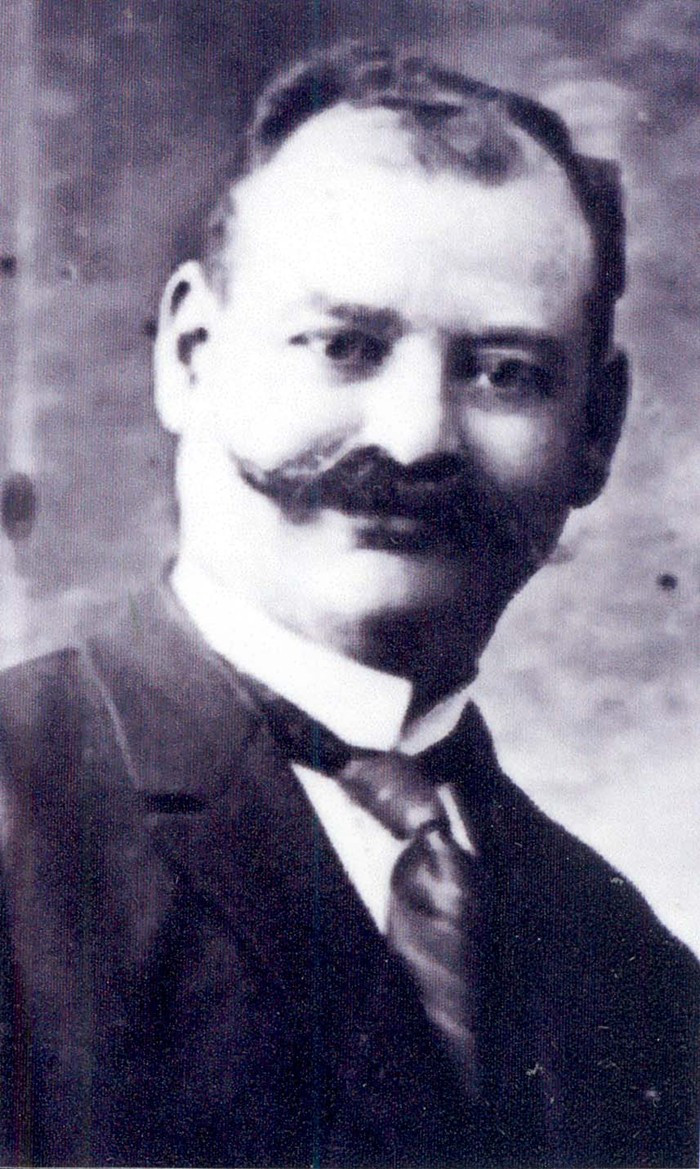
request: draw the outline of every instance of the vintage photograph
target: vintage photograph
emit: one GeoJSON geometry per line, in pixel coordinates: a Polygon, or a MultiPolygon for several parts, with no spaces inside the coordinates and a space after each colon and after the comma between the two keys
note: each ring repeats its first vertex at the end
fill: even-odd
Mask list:
{"type": "Polygon", "coordinates": [[[700,1114],[700,492],[698,209],[700,6],[686,0],[3,0],[0,28],[0,1164],[12,1166],[208,1166],[333,1169],[697,1167],[700,1114]]]}

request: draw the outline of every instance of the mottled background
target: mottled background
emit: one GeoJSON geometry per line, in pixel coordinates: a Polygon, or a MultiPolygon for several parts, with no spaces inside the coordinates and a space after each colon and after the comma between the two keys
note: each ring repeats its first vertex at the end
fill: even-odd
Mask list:
{"type": "Polygon", "coordinates": [[[149,332],[160,286],[173,262],[191,250],[198,220],[227,166],[227,146],[260,77],[285,60],[344,33],[424,37],[448,62],[538,96],[568,115],[582,148],[621,160],[628,190],[630,288],[620,310],[619,334],[632,356],[635,390],[627,431],[606,496],[571,522],[553,562],[512,606],[484,660],[479,693],[506,767],[543,806],[599,848],[637,881],[665,920],[700,952],[700,785],[698,709],[700,578],[698,363],[697,186],[700,7],[696,0],[353,0],[335,4],[325,0],[3,0],[0,16],[0,283],[1,475],[24,471],[38,485],[40,508],[31,533],[15,509],[12,539],[0,537],[0,661],[12,661],[63,641],[112,596],[153,576],[174,547],[168,449],[152,416],[149,385],[149,332]]]}

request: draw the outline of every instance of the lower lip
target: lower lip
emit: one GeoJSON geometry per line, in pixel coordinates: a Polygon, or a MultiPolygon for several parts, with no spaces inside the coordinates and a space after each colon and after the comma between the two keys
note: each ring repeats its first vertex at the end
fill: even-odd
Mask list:
{"type": "Polygon", "coordinates": [[[358,541],[363,548],[399,554],[428,555],[436,551],[456,551],[454,544],[444,532],[426,522],[407,517],[383,516],[381,517],[359,517],[357,535],[358,541]]]}

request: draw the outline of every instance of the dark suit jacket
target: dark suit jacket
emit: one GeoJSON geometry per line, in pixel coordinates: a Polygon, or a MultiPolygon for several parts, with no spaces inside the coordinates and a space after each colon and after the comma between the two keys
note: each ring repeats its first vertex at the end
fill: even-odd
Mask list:
{"type": "Polygon", "coordinates": [[[484,1103],[470,1109],[420,1009],[410,980],[390,954],[345,877],[246,682],[208,652],[163,594],[134,600],[111,634],[6,673],[0,682],[4,895],[1,926],[0,1160],[24,1163],[210,1165],[688,1165],[696,1163],[698,972],[689,953],[662,928],[632,886],[583,845],[551,823],[499,773],[484,729],[476,725],[455,740],[450,770],[480,841],[487,942],[483,1027],[484,1103]]]}

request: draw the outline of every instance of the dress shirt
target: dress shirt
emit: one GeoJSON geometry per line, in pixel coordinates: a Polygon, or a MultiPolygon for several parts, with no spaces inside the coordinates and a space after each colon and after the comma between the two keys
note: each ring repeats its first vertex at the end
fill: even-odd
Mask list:
{"type": "MultiPolygon", "coordinates": [[[[455,728],[468,701],[468,687],[460,689],[417,718],[407,721],[413,686],[408,680],[371,668],[286,629],[247,602],[220,589],[195,565],[178,561],[170,580],[175,594],[209,646],[224,659],[304,711],[353,748],[416,755],[448,736],[455,728]]],[[[398,840],[368,812],[353,801],[333,778],[298,764],[292,766],[348,876],[378,928],[385,933],[392,870],[407,842],[398,840]]],[[[448,783],[437,788],[457,844],[472,851],[468,831],[448,783]]]]}

